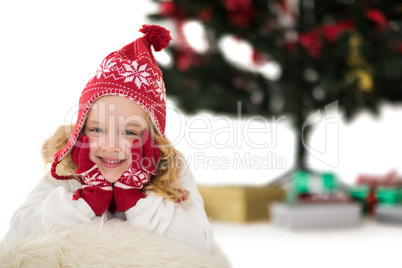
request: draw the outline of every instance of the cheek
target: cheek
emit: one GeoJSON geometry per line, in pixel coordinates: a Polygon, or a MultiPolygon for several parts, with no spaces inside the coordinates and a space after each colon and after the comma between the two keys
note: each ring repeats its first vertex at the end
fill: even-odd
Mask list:
{"type": "Polygon", "coordinates": [[[123,166],[121,167],[124,171],[128,169],[131,165],[131,149],[129,147],[125,146],[124,148],[120,148],[119,158],[122,159],[126,159],[126,160],[123,166]]]}
{"type": "Polygon", "coordinates": [[[96,156],[95,157],[97,151],[99,150],[98,145],[98,141],[95,139],[88,137],[89,146],[90,146],[89,158],[93,163],[97,159],[96,156]]]}
{"type": "Polygon", "coordinates": [[[127,146],[131,148],[132,146],[132,142],[133,144],[134,140],[140,139],[140,136],[138,135],[133,136],[135,135],[131,136],[127,136],[124,138],[124,142],[126,145],[127,146]]]}
{"type": "Polygon", "coordinates": [[[124,146],[125,147],[121,149],[124,151],[125,160],[126,158],[130,164],[131,162],[131,144],[126,144],[128,145],[124,146]]]}
{"type": "Polygon", "coordinates": [[[96,149],[92,148],[90,148],[89,157],[90,161],[95,162],[97,160],[96,155],[96,149]]]}
{"type": "Polygon", "coordinates": [[[133,144],[134,140],[139,139],[137,136],[131,136],[127,137],[122,137],[119,141],[120,149],[126,156],[130,154],[131,156],[131,151],[133,144]]]}

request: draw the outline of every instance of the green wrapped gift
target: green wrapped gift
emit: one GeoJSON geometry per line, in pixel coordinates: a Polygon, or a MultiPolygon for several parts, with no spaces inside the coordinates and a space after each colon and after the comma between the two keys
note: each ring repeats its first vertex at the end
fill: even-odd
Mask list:
{"type": "Polygon", "coordinates": [[[297,171],[292,174],[291,179],[291,186],[287,191],[286,198],[285,202],[289,204],[293,204],[298,202],[301,196],[309,196],[317,194],[331,194],[335,193],[339,191],[339,185],[336,176],[332,173],[328,172],[324,172],[317,174],[313,174],[303,171],[297,171]]]}
{"type": "Polygon", "coordinates": [[[356,200],[363,201],[368,197],[370,190],[371,189],[367,186],[355,186],[351,188],[350,188],[348,192],[349,196],[356,200]]]}
{"type": "MultiPolygon", "coordinates": [[[[376,199],[375,201],[380,205],[391,206],[398,204],[402,204],[402,188],[390,187],[378,187],[374,189],[374,195],[376,199]]],[[[371,190],[369,186],[356,186],[349,189],[349,194],[353,199],[361,201],[365,201],[367,200],[371,190]]]]}
{"type": "Polygon", "coordinates": [[[377,207],[393,207],[402,204],[402,188],[398,187],[379,187],[359,186],[354,186],[349,189],[348,193],[350,197],[359,202],[363,204],[363,210],[365,214],[375,215],[375,211],[377,207]]]}
{"type": "Polygon", "coordinates": [[[332,193],[336,192],[339,188],[338,182],[335,175],[329,172],[325,172],[321,173],[316,176],[313,175],[304,171],[299,171],[292,174],[292,179],[293,191],[298,194],[321,193],[325,192],[332,193]]]}
{"type": "Polygon", "coordinates": [[[384,206],[394,206],[402,203],[402,188],[388,187],[378,187],[376,190],[376,194],[378,201],[379,205],[384,206]]]}

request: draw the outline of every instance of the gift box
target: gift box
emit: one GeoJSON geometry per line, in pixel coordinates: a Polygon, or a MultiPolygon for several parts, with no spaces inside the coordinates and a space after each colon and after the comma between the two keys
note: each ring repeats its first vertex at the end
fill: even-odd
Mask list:
{"type": "Polygon", "coordinates": [[[357,226],[357,225],[361,224],[361,212],[362,208],[360,204],[356,203],[339,203],[295,204],[275,203],[270,206],[271,223],[275,225],[292,229],[305,228],[320,228],[343,227],[357,226]]]}
{"type": "Polygon", "coordinates": [[[357,185],[355,186],[349,187],[348,194],[355,200],[360,202],[363,206],[363,212],[371,216],[376,215],[377,207],[383,206],[388,207],[398,205],[402,205],[402,179],[398,177],[395,171],[392,171],[382,176],[374,175],[359,175],[356,181],[357,185]]]}
{"type": "Polygon", "coordinates": [[[348,195],[341,189],[339,182],[334,173],[328,172],[314,173],[314,174],[303,171],[296,171],[291,176],[290,185],[287,186],[286,197],[286,204],[307,203],[341,203],[348,202],[350,199],[348,195]]]}
{"type": "Polygon", "coordinates": [[[349,196],[355,201],[360,203],[362,206],[362,213],[364,214],[373,215],[375,207],[377,203],[377,197],[376,197],[374,189],[371,188],[366,186],[352,186],[354,187],[349,187],[348,192],[349,196]]]}
{"type": "Polygon", "coordinates": [[[376,220],[380,222],[395,223],[402,224],[402,188],[398,187],[394,188],[395,187],[379,187],[375,189],[376,205],[373,209],[373,216],[376,220]]]}
{"type": "Polygon", "coordinates": [[[375,217],[377,221],[388,223],[395,223],[402,224],[402,205],[397,205],[393,206],[379,206],[374,209],[375,213],[375,217]]]}
{"type": "Polygon", "coordinates": [[[293,191],[299,194],[314,193],[330,192],[334,192],[338,190],[338,182],[336,178],[335,174],[328,172],[323,172],[319,174],[315,175],[304,171],[298,171],[293,174],[291,178],[292,182],[293,191]]]}
{"type": "Polygon", "coordinates": [[[203,198],[205,210],[208,216],[211,220],[235,222],[241,222],[264,221],[269,220],[270,216],[267,207],[274,202],[282,201],[284,198],[285,192],[282,188],[267,186],[198,186],[199,191],[203,198]]]}

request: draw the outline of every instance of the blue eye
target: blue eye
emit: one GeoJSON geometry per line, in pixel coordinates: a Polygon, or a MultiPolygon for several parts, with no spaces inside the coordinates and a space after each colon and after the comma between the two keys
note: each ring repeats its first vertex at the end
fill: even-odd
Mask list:
{"type": "Polygon", "coordinates": [[[98,128],[94,128],[89,131],[99,133],[104,133],[104,131],[102,129],[98,128]]]}
{"type": "Polygon", "coordinates": [[[137,134],[137,133],[130,131],[126,131],[122,133],[125,135],[131,135],[136,136],[137,134]]]}

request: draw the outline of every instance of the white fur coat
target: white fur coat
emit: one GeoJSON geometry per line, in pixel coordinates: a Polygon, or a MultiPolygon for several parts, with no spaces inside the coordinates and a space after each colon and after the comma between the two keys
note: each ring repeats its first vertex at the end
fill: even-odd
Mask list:
{"type": "Polygon", "coordinates": [[[211,255],[185,243],[167,239],[150,232],[130,226],[125,222],[114,220],[109,220],[96,223],[89,223],[67,228],[52,228],[36,232],[27,238],[17,239],[7,235],[0,244],[0,268],[21,267],[25,268],[86,267],[108,268],[113,267],[163,267],[169,268],[188,267],[207,268],[211,267],[222,268],[230,267],[228,261],[217,246],[213,245],[211,255]]]}

